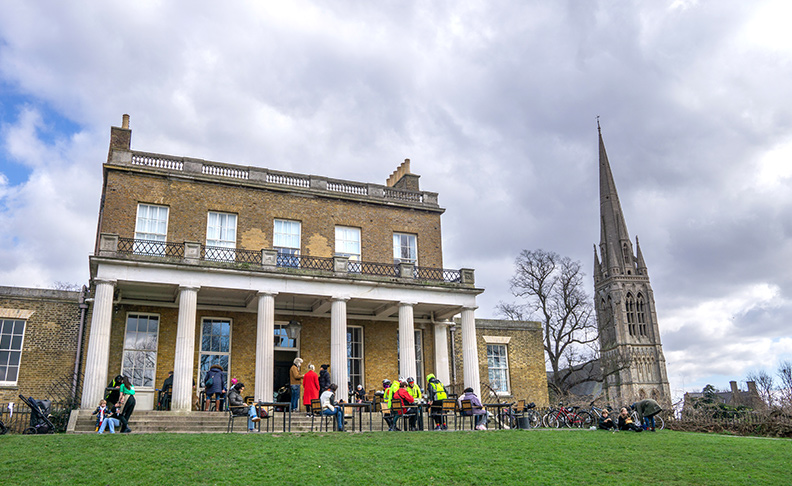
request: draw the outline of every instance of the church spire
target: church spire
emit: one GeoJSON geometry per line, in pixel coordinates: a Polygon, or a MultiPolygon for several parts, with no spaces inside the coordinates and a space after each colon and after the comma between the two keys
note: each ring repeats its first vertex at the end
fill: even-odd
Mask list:
{"type": "Polygon", "coordinates": [[[647,269],[646,265],[641,249],[637,235],[636,237],[637,265],[638,273],[642,275],[647,275],[647,269]]]}
{"type": "Polygon", "coordinates": [[[600,193],[601,249],[604,266],[609,269],[609,273],[613,274],[613,269],[618,269],[621,273],[625,273],[625,265],[632,266],[633,251],[615,184],[608,159],[600,127],[599,120],[597,120],[599,141],[599,171],[600,193]]]}

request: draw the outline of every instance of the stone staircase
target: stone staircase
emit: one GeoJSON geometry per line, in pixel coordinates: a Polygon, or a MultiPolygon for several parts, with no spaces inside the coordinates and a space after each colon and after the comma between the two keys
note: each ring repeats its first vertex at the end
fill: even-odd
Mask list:
{"type": "MultiPolygon", "coordinates": [[[[136,410],[132,415],[129,426],[134,433],[226,433],[229,417],[227,412],[203,412],[199,411],[185,412],[157,411],[142,411],[136,410]]],[[[92,410],[76,410],[71,413],[66,433],[95,433],[95,421],[96,417],[91,415],[92,410]]],[[[311,418],[306,416],[304,412],[299,413],[295,412],[291,416],[291,432],[311,432],[311,418]]],[[[284,413],[276,412],[267,419],[262,420],[261,425],[262,434],[267,431],[268,423],[270,432],[283,432],[284,413]]],[[[233,432],[247,432],[247,417],[237,417],[234,422],[233,432]]],[[[372,416],[372,426],[375,431],[380,431],[380,414],[375,412],[372,416]]],[[[363,431],[369,431],[368,413],[363,414],[363,431]]],[[[347,429],[351,431],[352,423],[352,417],[347,417],[347,429]]],[[[314,422],[315,430],[319,431],[320,418],[316,418],[314,422]]],[[[287,420],[286,431],[289,432],[288,414],[284,414],[287,420]]],[[[359,427],[356,422],[355,429],[359,427]]],[[[332,422],[329,429],[332,430],[332,422]]]]}

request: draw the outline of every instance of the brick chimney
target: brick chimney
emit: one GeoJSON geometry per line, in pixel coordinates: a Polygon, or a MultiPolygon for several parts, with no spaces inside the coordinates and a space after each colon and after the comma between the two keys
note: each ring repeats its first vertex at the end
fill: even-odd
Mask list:
{"type": "Polygon", "coordinates": [[[419,180],[420,176],[410,172],[410,159],[405,159],[403,163],[389,176],[386,182],[386,186],[413,191],[420,191],[419,186],[419,180]]]}
{"type": "Polygon", "coordinates": [[[732,406],[736,406],[741,404],[740,390],[739,389],[736,381],[730,381],[730,385],[732,396],[732,406]]]}
{"type": "MultiPolygon", "coordinates": [[[[116,150],[129,151],[131,146],[131,130],[129,127],[129,114],[124,114],[122,118],[122,127],[111,127],[110,153],[116,150]]],[[[108,156],[109,161],[111,153],[108,156]]]]}

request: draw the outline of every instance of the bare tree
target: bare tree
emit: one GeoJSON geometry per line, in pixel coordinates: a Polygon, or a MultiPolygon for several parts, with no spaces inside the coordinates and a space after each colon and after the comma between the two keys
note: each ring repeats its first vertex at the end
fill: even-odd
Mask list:
{"type": "Polygon", "coordinates": [[[559,394],[566,394],[570,388],[579,383],[592,379],[592,372],[598,372],[598,366],[591,362],[596,358],[597,329],[590,298],[583,289],[583,275],[580,262],[541,249],[532,251],[523,250],[515,261],[516,269],[510,282],[512,295],[522,299],[525,303],[498,303],[497,312],[508,319],[523,320],[534,317],[542,323],[544,330],[544,348],[547,362],[553,373],[549,384],[559,394]]]}
{"type": "Polygon", "coordinates": [[[763,369],[762,370],[752,371],[746,375],[746,381],[752,381],[755,383],[758,394],[768,407],[773,407],[775,401],[774,396],[774,381],[772,375],[763,369]]]}
{"type": "Polygon", "coordinates": [[[779,388],[779,399],[783,407],[792,407],[792,361],[787,360],[780,363],[777,370],[777,374],[780,379],[779,388]]]}
{"type": "Polygon", "coordinates": [[[81,291],[81,285],[67,282],[59,281],[55,281],[53,284],[53,289],[57,290],[70,291],[81,291]]]}

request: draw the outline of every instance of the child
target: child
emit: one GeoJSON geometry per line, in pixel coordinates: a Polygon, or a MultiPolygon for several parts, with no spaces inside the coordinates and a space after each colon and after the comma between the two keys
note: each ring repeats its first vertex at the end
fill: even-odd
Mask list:
{"type": "Polygon", "coordinates": [[[107,403],[105,399],[99,401],[99,405],[96,410],[91,415],[97,415],[95,427],[95,431],[98,431],[104,419],[109,416],[110,412],[107,407],[107,403]]]}
{"type": "Polygon", "coordinates": [[[614,424],[612,420],[609,416],[609,412],[606,410],[602,410],[601,415],[598,421],[598,427],[605,430],[616,429],[616,424],[614,424]]]}
{"type": "Polygon", "coordinates": [[[635,425],[632,420],[626,408],[622,408],[618,420],[618,425],[619,429],[624,431],[629,430],[642,433],[643,429],[635,425]]]}

